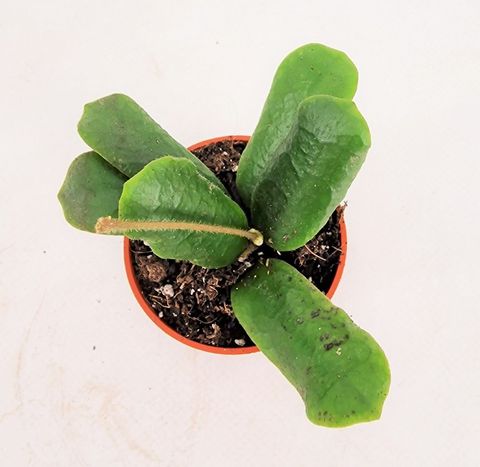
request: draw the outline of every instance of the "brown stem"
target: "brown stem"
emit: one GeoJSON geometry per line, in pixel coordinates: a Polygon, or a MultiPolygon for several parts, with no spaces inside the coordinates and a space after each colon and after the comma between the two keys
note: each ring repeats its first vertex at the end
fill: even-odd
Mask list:
{"type": "Polygon", "coordinates": [[[95,228],[97,233],[106,234],[122,234],[130,230],[143,231],[182,230],[187,230],[199,232],[205,232],[238,236],[246,238],[256,245],[259,246],[263,244],[263,235],[255,229],[245,230],[223,226],[187,222],[167,221],[151,221],[145,220],[141,221],[125,220],[117,219],[109,217],[102,217],[97,220],[95,228]]]}

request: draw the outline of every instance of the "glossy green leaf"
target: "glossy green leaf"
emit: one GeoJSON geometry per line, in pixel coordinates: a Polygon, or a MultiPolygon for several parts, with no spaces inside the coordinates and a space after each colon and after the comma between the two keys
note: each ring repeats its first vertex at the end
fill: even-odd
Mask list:
{"type": "Polygon", "coordinates": [[[241,158],[237,175],[237,182],[239,191],[245,204],[250,208],[252,194],[257,183],[264,178],[264,174],[268,169],[272,157],[276,152],[278,147],[288,135],[295,121],[299,104],[307,97],[320,94],[352,99],[356,90],[358,78],[356,67],[343,52],[318,44],[307,44],[293,51],[281,63],[274,77],[270,92],[265,103],[259,122],[241,158]]]}
{"type": "Polygon", "coordinates": [[[147,163],[166,155],[174,157],[185,158],[193,162],[201,173],[214,184],[224,189],[223,185],[207,167],[184,147],[175,140],[163,129],[130,97],[120,94],[113,94],[85,105],[83,114],[78,126],[78,133],[88,145],[124,174],[131,177],[140,171],[147,163]]]}
{"type": "Polygon", "coordinates": [[[346,313],[335,306],[301,274],[295,268],[280,260],[270,260],[268,266],[260,266],[248,274],[232,292],[232,302],[235,315],[257,346],[280,370],[299,392],[305,403],[307,416],[315,424],[332,427],[340,427],[379,419],[390,384],[390,374],[388,362],[383,351],[372,337],[353,323],[346,313]]]}
{"type": "MultiPolygon", "coordinates": [[[[241,208],[219,188],[204,177],[192,162],[184,158],[166,156],[150,163],[136,175],[125,183],[119,206],[119,219],[134,220],[191,222],[243,229],[247,229],[247,219],[241,208]]],[[[128,238],[145,240],[149,244],[155,254],[161,258],[186,260],[207,268],[217,268],[226,266],[234,262],[247,246],[247,240],[236,236],[216,233],[179,230],[157,231],[139,231],[126,232],[128,238]]]]}
{"type": "Polygon", "coordinates": [[[314,237],[325,224],[335,209],[341,202],[364,161],[370,144],[370,134],[367,124],[352,101],[328,96],[312,96],[301,103],[294,127],[282,146],[273,154],[268,171],[264,172],[253,194],[252,207],[253,223],[263,234],[269,244],[279,251],[288,251],[301,247],[314,237]]]}
{"type": "Polygon", "coordinates": [[[79,156],[71,163],[63,184],[58,194],[58,198],[62,206],[66,220],[73,226],[79,229],[94,232],[97,219],[104,216],[116,216],[118,212],[118,204],[124,184],[127,178],[95,152],[88,152],[79,156]]]}

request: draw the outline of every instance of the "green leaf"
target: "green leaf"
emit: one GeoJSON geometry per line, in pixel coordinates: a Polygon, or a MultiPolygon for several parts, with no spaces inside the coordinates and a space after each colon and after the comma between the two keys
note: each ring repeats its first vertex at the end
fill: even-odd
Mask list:
{"type": "Polygon", "coordinates": [[[335,209],[342,200],[364,161],[370,144],[370,133],[366,123],[353,102],[329,96],[312,96],[301,103],[294,127],[282,146],[272,156],[268,170],[264,172],[253,194],[252,205],[253,224],[263,233],[269,244],[279,251],[288,251],[301,247],[314,237],[325,224],[335,209]]]}
{"type": "Polygon", "coordinates": [[[241,158],[237,175],[237,181],[238,189],[245,204],[251,209],[251,197],[258,181],[262,179],[272,157],[279,146],[287,136],[294,124],[299,104],[307,97],[320,94],[352,99],[356,90],[358,78],[356,67],[343,52],[318,44],[307,44],[293,51],[281,63],[276,73],[258,124],[241,158]]]}
{"type": "Polygon", "coordinates": [[[123,174],[113,167],[100,156],[94,152],[87,152],[77,157],[71,164],[63,184],[58,194],[58,198],[62,206],[66,220],[73,226],[79,229],[94,232],[97,219],[103,216],[116,216],[118,212],[118,204],[122,191],[123,185],[127,179],[123,174]]]}
{"type": "Polygon", "coordinates": [[[307,416],[315,424],[332,427],[340,427],[379,419],[390,384],[390,374],[388,362],[383,351],[372,337],[353,323],[345,312],[335,306],[303,276],[295,268],[280,260],[270,260],[268,266],[260,266],[248,274],[232,292],[232,303],[235,315],[257,346],[280,370],[299,392],[305,403],[307,416]]]}
{"type": "MultiPolygon", "coordinates": [[[[119,215],[122,220],[134,220],[190,222],[242,229],[247,229],[247,219],[241,208],[219,188],[204,177],[194,164],[186,159],[167,156],[150,163],[136,175],[125,183],[119,206],[119,215]]],[[[126,232],[127,237],[134,239],[141,239],[148,242],[154,253],[161,258],[186,260],[207,268],[217,268],[226,266],[234,262],[247,246],[247,239],[233,235],[185,230],[148,231],[137,230],[126,232]]]]}
{"type": "Polygon", "coordinates": [[[163,129],[130,97],[120,94],[113,94],[85,105],[83,114],[78,126],[78,132],[85,142],[93,149],[124,174],[131,177],[140,171],[147,163],[166,155],[174,157],[185,158],[193,162],[202,174],[213,183],[224,189],[223,185],[207,167],[184,147],[176,141],[163,129]]]}

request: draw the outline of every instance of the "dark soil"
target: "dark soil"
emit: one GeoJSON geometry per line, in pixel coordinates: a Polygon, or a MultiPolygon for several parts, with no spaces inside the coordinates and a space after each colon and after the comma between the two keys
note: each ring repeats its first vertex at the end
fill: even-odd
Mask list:
{"type": "MultiPolygon", "coordinates": [[[[267,246],[263,246],[250,255],[246,262],[237,262],[225,268],[209,270],[184,261],[164,260],[156,257],[142,241],[131,241],[131,250],[134,267],[143,295],[162,320],[175,330],[187,338],[208,345],[223,347],[245,347],[254,345],[234,315],[230,301],[230,289],[244,273],[260,261],[270,257],[281,258],[294,266],[324,292],[328,291],[337,270],[341,249],[339,222],[343,208],[339,208],[333,214],[328,222],[315,238],[305,246],[295,251],[280,254],[267,246]]],[[[237,203],[242,204],[235,187],[235,179],[239,158],[246,144],[240,141],[227,141],[213,144],[194,152],[221,180],[237,203]]]]}

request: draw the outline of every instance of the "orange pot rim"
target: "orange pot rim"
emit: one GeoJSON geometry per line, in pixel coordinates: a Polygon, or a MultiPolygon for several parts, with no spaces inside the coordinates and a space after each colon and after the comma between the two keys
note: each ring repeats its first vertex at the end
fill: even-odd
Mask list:
{"type": "MultiPolygon", "coordinates": [[[[167,334],[178,341],[195,349],[205,351],[210,353],[228,355],[238,355],[255,353],[260,350],[255,346],[241,347],[234,348],[216,347],[196,342],[185,337],[168,326],[156,313],[144,297],[137,280],[132,262],[132,256],[130,248],[130,240],[124,236],[124,263],[129,284],[138,303],[150,319],[161,329],[167,334]]],[[[327,293],[327,297],[332,298],[337,288],[342,276],[345,267],[347,247],[347,235],[346,228],[343,216],[339,219],[341,247],[342,252],[339,261],[338,267],[331,285],[327,293]]],[[[188,147],[191,152],[210,144],[222,141],[237,141],[248,142],[250,137],[246,135],[229,135],[205,140],[188,147]]]]}

